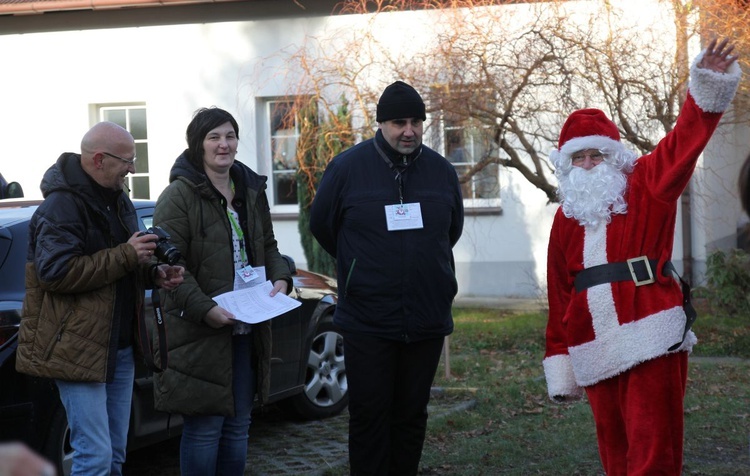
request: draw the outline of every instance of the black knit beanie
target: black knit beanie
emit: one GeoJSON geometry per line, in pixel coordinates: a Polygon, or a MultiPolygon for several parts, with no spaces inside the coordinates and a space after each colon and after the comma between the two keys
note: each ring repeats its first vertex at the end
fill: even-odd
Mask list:
{"type": "Polygon", "coordinates": [[[386,87],[377,104],[376,121],[381,122],[395,119],[418,118],[426,121],[425,105],[419,93],[411,86],[401,81],[397,81],[386,87]]]}

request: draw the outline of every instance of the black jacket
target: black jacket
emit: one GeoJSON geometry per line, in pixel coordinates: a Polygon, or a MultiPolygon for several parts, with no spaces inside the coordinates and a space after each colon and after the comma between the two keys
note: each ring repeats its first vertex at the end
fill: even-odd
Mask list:
{"type": "Polygon", "coordinates": [[[81,167],[79,154],[65,153],[45,174],[41,186],[45,199],[34,214],[30,222],[29,251],[26,273],[26,293],[20,330],[17,363],[18,370],[33,375],[74,381],[103,382],[110,381],[113,375],[117,348],[132,344],[137,313],[143,312],[144,287],[151,284],[148,265],[139,264],[136,250],[125,241],[138,229],[136,212],[125,192],[105,190],[93,181],[81,167]]]}
{"type": "Polygon", "coordinates": [[[363,142],[336,156],[327,167],[312,206],[310,222],[311,231],[323,248],[337,259],[337,275],[339,283],[339,298],[334,317],[335,324],[346,331],[365,333],[407,342],[449,335],[453,329],[451,308],[457,289],[452,249],[462,233],[464,215],[461,192],[456,171],[450,163],[436,152],[423,145],[408,157],[401,156],[390,147],[379,130],[375,138],[363,142]],[[420,203],[423,228],[398,231],[387,231],[385,207],[399,203],[399,181],[395,179],[397,172],[401,174],[403,203],[420,203]],[[391,164],[376,150],[375,141],[387,156],[391,164]]]}

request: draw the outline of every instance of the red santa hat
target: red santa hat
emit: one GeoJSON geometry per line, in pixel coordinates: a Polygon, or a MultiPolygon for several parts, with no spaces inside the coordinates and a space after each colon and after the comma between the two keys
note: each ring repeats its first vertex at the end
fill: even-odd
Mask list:
{"type": "Polygon", "coordinates": [[[626,149],[620,140],[620,133],[615,123],[608,118],[602,110],[591,108],[574,111],[563,124],[558,143],[558,150],[552,152],[550,156],[557,170],[569,168],[570,158],[573,154],[582,150],[591,149],[601,150],[608,154],[618,154],[626,149]]]}
{"type": "MultiPolygon", "coordinates": [[[[620,141],[620,136],[618,128],[611,120],[607,118],[602,110],[590,108],[576,111],[569,116],[564,124],[560,134],[558,145],[560,149],[571,140],[578,139],[582,142],[609,142],[609,140],[620,141]]],[[[601,148],[593,146],[584,149],[593,148],[601,148]]]]}

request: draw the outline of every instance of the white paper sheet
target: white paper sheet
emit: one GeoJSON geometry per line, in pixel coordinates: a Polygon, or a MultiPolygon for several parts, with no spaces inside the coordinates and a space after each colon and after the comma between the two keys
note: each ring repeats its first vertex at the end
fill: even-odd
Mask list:
{"type": "Polygon", "coordinates": [[[213,298],[220,306],[234,315],[236,319],[250,324],[254,324],[274,318],[300,306],[300,302],[282,293],[277,293],[273,298],[268,295],[274,287],[270,280],[258,285],[225,293],[213,298]]]}

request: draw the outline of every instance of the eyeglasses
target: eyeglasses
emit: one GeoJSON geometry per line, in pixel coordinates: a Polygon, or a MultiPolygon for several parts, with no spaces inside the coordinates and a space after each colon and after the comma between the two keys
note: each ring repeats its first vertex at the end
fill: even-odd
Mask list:
{"type": "Polygon", "coordinates": [[[102,152],[102,155],[103,154],[110,157],[118,159],[128,164],[129,165],[135,166],[136,158],[136,157],[131,158],[133,159],[126,159],[110,153],[106,152],[102,152]]]}
{"type": "Polygon", "coordinates": [[[583,154],[579,154],[573,155],[571,159],[573,164],[578,164],[583,163],[586,157],[590,158],[593,163],[599,163],[604,160],[606,156],[600,152],[593,152],[595,153],[583,154]]]}

